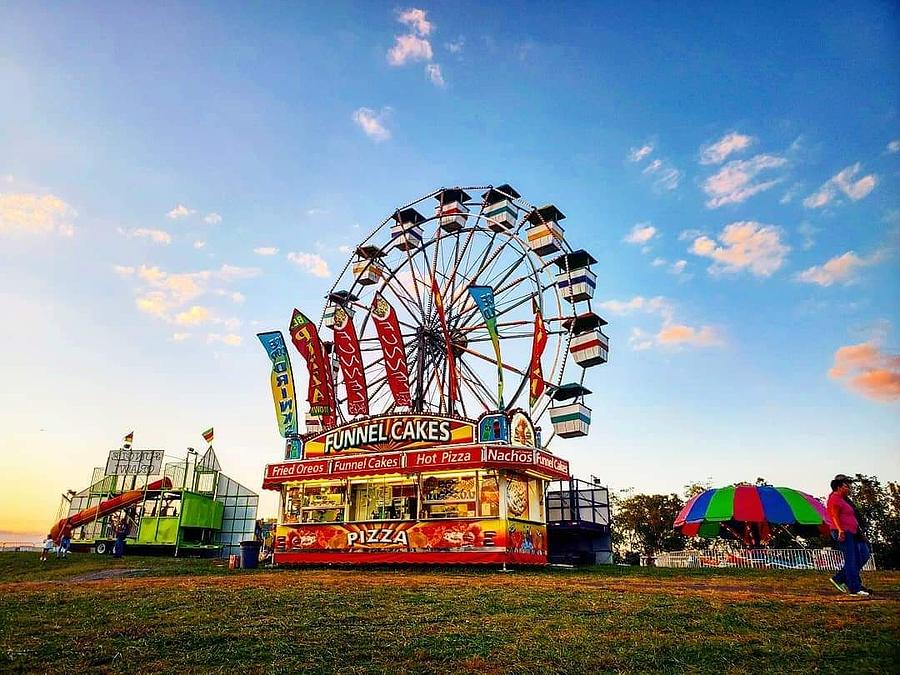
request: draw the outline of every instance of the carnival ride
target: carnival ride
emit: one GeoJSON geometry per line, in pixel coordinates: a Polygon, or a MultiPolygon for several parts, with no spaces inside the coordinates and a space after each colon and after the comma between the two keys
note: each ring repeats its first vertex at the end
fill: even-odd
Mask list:
{"type": "Polygon", "coordinates": [[[586,369],[607,362],[609,341],[602,329],[606,322],[592,310],[596,260],[586,251],[572,248],[563,234],[563,214],[555,205],[533,206],[508,184],[499,186],[442,188],[396,209],[357,245],[326,297],[325,309],[317,323],[295,308],[290,325],[290,338],[307,364],[308,379],[305,433],[299,434],[287,350],[279,332],[259,334],[273,362],[272,384],[281,431],[286,439],[286,462],[267,466],[264,487],[282,492],[282,511],[275,554],[275,562],[546,562],[544,494],[549,479],[569,479],[568,463],[546,450],[552,439],[586,436],[592,420],[584,380],[586,369]],[[552,432],[544,436],[539,422],[549,419],[552,432]]]}

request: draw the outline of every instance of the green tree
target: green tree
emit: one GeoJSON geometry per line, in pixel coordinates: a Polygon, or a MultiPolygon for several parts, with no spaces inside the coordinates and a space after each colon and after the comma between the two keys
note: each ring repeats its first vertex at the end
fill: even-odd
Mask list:
{"type": "Polygon", "coordinates": [[[674,522],[685,502],[676,494],[665,495],[629,494],[623,497],[614,497],[614,543],[620,555],[624,555],[628,552],[636,552],[646,556],[652,556],[663,551],[684,550],[686,538],[673,529],[674,522]]]}
{"type": "Polygon", "coordinates": [[[866,532],[877,565],[882,568],[897,569],[900,565],[900,484],[890,481],[884,486],[877,477],[856,473],[856,481],[852,484],[850,496],[866,525],[866,532]]]}

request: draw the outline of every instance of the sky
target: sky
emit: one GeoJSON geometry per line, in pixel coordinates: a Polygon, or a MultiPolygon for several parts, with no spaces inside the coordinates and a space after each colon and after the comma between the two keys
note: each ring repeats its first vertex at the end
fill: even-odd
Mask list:
{"type": "MultiPolygon", "coordinates": [[[[286,328],[294,306],[317,315],[351,248],[397,207],[443,186],[511,183],[532,204],[555,203],[565,214],[566,239],[596,257],[597,303],[609,324],[610,362],[588,373],[594,419],[587,439],[555,440],[551,450],[569,460],[577,477],[597,476],[614,490],[680,492],[691,481],[723,485],[759,477],[821,495],[838,471],[900,480],[900,202],[900,13],[893,3],[612,3],[279,3],[57,4],[12,1],[0,5],[0,443],[0,533],[42,534],[54,520],[62,491],[86,488],[92,469],[133,429],[136,447],[162,448],[177,458],[211,425],[224,472],[259,490],[264,466],[282,455],[269,388],[269,362],[254,333],[286,328]]],[[[261,515],[274,515],[273,494],[265,495],[261,515]]]]}

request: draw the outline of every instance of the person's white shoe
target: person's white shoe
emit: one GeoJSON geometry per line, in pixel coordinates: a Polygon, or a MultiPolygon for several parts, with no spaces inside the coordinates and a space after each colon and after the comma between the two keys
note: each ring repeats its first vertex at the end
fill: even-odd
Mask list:
{"type": "Polygon", "coordinates": [[[852,593],[852,595],[863,597],[869,597],[870,593],[866,591],[862,590],[859,591],[855,593],[852,593]]]}

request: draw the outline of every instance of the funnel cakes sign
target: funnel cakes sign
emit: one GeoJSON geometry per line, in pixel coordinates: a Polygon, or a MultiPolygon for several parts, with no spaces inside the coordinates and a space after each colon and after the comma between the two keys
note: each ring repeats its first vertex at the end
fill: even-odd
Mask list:
{"type": "Polygon", "coordinates": [[[393,451],[460,444],[471,444],[475,437],[475,426],[471,421],[430,415],[388,415],[361,420],[319,433],[304,440],[304,455],[308,458],[344,454],[393,451]]]}

